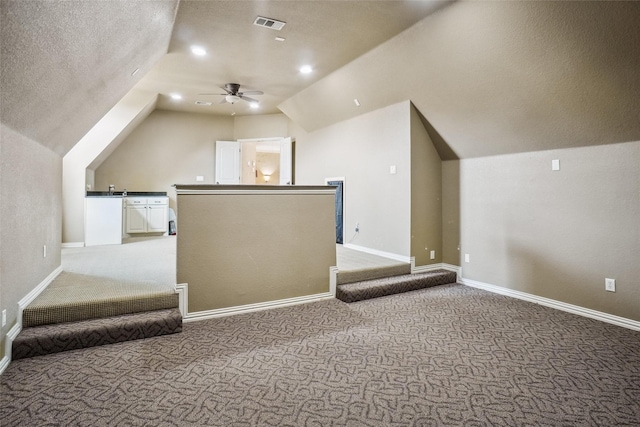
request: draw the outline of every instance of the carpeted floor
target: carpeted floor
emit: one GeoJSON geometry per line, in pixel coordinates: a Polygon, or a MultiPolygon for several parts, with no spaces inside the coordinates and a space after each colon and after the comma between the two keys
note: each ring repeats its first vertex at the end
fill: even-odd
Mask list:
{"type": "Polygon", "coordinates": [[[14,361],[0,378],[0,418],[3,426],[446,426],[634,426],[640,421],[640,333],[462,285],[452,284],[349,304],[333,300],[185,324],[184,333],[14,361]]]}

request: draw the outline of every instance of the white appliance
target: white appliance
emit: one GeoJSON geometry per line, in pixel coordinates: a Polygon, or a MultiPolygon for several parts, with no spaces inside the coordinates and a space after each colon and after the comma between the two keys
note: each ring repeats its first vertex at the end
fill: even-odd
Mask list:
{"type": "Polygon", "coordinates": [[[103,245],[112,244],[122,244],[122,232],[123,198],[116,196],[104,196],[100,197],[85,197],[85,221],[84,234],[85,246],[103,245]]]}

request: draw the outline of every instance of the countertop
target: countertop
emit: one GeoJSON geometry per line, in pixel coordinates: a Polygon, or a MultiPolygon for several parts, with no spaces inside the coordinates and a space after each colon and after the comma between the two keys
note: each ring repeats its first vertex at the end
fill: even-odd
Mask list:
{"type": "MultiPolygon", "coordinates": [[[[123,197],[123,191],[114,191],[112,195],[107,191],[86,191],[86,197],[116,197],[120,198],[123,197]]],[[[164,192],[141,192],[127,191],[126,197],[140,197],[144,196],[153,197],[166,197],[168,193],[164,192]]]]}

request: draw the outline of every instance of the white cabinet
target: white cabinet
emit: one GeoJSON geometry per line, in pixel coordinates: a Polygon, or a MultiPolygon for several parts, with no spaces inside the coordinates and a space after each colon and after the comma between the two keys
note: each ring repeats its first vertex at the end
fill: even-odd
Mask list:
{"type": "Polygon", "coordinates": [[[125,233],[142,233],[156,232],[167,233],[168,229],[168,197],[127,197],[125,200],[125,233]]]}

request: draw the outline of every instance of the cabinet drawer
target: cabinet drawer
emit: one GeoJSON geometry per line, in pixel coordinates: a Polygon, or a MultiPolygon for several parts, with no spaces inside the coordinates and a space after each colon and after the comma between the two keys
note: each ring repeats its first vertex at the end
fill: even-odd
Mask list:
{"type": "Polygon", "coordinates": [[[147,198],[146,198],[127,197],[126,199],[125,197],[125,203],[127,206],[134,205],[146,205],[147,203],[147,198]]]}
{"type": "Polygon", "coordinates": [[[166,197],[163,197],[159,198],[149,198],[147,199],[147,203],[150,205],[168,205],[168,198],[166,197]]]}

